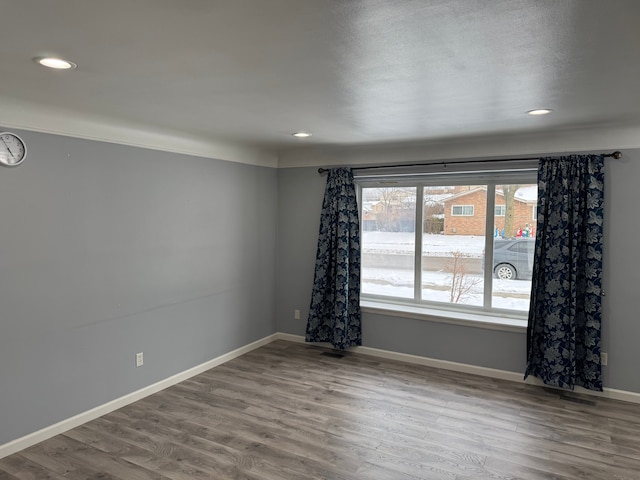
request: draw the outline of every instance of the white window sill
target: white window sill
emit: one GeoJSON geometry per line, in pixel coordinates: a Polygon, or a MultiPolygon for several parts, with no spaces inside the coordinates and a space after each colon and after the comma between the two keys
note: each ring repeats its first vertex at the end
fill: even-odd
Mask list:
{"type": "Polygon", "coordinates": [[[526,331],[527,325],[527,318],[510,318],[494,313],[473,313],[439,309],[431,307],[423,306],[400,304],[369,300],[361,300],[360,304],[362,312],[369,313],[434,322],[505,331],[509,331],[521,333],[526,331]]]}

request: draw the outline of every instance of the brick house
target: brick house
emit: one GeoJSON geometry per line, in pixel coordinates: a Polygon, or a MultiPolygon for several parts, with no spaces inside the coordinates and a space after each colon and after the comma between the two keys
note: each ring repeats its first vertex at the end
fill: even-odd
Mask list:
{"type": "MultiPolygon", "coordinates": [[[[486,207],[486,187],[465,186],[457,188],[456,193],[444,201],[444,235],[484,235],[485,229],[486,207]]],[[[528,185],[520,188],[516,193],[514,200],[514,232],[504,232],[505,237],[515,236],[518,229],[525,231],[528,224],[532,235],[536,228],[537,187],[528,185]]],[[[496,202],[495,226],[501,236],[504,228],[505,200],[501,190],[496,189],[496,202]]]]}

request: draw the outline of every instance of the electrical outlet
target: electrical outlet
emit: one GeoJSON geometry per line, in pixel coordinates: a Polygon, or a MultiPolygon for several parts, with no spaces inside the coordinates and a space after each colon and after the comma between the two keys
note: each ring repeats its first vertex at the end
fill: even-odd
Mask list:
{"type": "Polygon", "coordinates": [[[296,309],[294,312],[294,319],[299,320],[301,318],[300,311],[301,310],[296,309]]]}
{"type": "Polygon", "coordinates": [[[601,365],[603,366],[607,366],[608,362],[608,353],[602,352],[601,353],[601,365]]]}
{"type": "Polygon", "coordinates": [[[140,367],[143,366],[144,362],[143,352],[140,352],[136,354],[135,359],[136,363],[136,367],[140,367]]]}

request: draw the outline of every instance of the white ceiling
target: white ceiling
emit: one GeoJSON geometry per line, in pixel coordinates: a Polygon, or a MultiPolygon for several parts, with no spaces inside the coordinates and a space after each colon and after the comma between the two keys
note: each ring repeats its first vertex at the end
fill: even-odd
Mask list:
{"type": "Polygon", "coordinates": [[[37,129],[38,111],[47,113],[51,131],[73,134],[65,119],[76,118],[74,123],[140,129],[203,141],[219,141],[277,150],[304,145],[340,146],[441,140],[452,137],[522,133],[598,125],[640,124],[640,0],[623,0],[143,0],[2,0],[0,35],[0,124],[37,129]],[[78,63],[78,69],[66,72],[51,71],[32,62],[33,56],[58,55],[78,63]],[[528,117],[526,110],[545,107],[555,111],[546,117],[528,117]],[[290,136],[297,130],[311,131],[314,137],[303,141],[290,136]]]}

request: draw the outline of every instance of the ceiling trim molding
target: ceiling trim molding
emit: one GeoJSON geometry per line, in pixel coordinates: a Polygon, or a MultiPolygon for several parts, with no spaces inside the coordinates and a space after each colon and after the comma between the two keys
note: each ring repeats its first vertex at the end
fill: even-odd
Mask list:
{"type": "Polygon", "coordinates": [[[135,124],[122,122],[116,124],[113,119],[97,116],[81,115],[71,111],[0,97],[0,125],[6,127],[181,154],[272,168],[322,167],[331,166],[350,166],[439,161],[456,159],[509,158],[524,156],[640,148],[640,125],[610,125],[560,129],[548,131],[467,137],[456,137],[416,143],[386,143],[352,146],[310,146],[278,151],[210,138],[193,137],[179,132],[161,130],[135,124]]]}
{"type": "Polygon", "coordinates": [[[0,123],[3,127],[12,128],[117,144],[188,155],[273,168],[277,167],[278,157],[276,151],[222,141],[212,138],[202,138],[185,135],[178,132],[160,130],[125,122],[115,123],[112,119],[96,116],[81,115],[75,112],[0,97],[0,123]]]}

